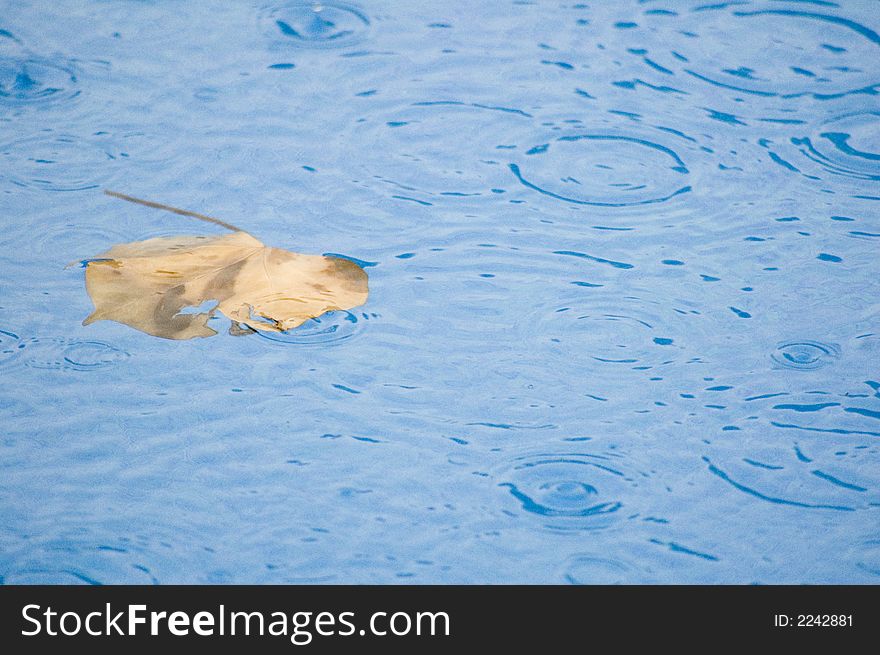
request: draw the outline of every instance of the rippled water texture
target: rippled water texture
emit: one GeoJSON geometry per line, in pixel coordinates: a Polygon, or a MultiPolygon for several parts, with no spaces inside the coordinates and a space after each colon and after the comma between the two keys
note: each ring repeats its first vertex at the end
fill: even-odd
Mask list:
{"type": "Polygon", "coordinates": [[[6,583],[366,582],[721,583],[880,583],[880,24],[874,2],[769,0],[754,2],[282,2],[157,2],[5,2],[0,17],[0,184],[5,225],[0,236],[0,445],[0,575],[6,583]],[[210,320],[216,338],[168,342],[109,321],[82,326],[92,309],[79,263],[120,243],[181,234],[221,234],[217,227],[106,197],[103,187],[219,217],[282,249],[352,259],[370,275],[366,305],[321,316],[292,331],[231,336],[221,315],[210,320]]]}

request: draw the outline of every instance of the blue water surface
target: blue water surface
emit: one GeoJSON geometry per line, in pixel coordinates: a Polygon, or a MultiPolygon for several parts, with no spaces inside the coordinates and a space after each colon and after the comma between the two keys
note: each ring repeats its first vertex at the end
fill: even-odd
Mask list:
{"type": "Polygon", "coordinates": [[[385,2],[4,1],[0,14],[0,426],[0,577],[8,583],[880,583],[880,25],[875,1],[385,2]],[[180,234],[221,234],[218,227],[103,196],[104,187],[221,217],[276,247],[352,257],[369,272],[371,297],[360,309],[327,314],[291,332],[231,337],[221,316],[213,321],[219,336],[188,341],[162,340],[110,321],[80,325],[92,309],[79,263],[119,243],[180,234]]]}

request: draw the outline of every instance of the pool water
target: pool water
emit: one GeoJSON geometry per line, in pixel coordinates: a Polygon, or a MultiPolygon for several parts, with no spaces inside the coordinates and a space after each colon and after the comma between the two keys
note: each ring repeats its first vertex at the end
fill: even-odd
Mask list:
{"type": "Polygon", "coordinates": [[[10,583],[878,583],[880,574],[880,31],[875,3],[866,1],[644,2],[120,2],[5,2],[0,18],[0,184],[4,225],[0,238],[0,526],[0,577],[10,583]],[[105,188],[219,217],[279,249],[352,258],[369,274],[370,294],[364,306],[323,315],[289,332],[232,336],[222,315],[212,320],[217,337],[178,341],[161,339],[108,320],[82,326],[92,309],[80,263],[120,244],[161,236],[224,234],[222,228],[104,196],[105,188]]]}

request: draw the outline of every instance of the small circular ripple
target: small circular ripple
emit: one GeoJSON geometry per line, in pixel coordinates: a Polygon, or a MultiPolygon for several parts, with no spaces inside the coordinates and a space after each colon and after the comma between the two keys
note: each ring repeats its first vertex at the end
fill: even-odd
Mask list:
{"type": "Polygon", "coordinates": [[[827,122],[811,137],[793,138],[792,142],[804,156],[831,174],[863,180],[880,181],[880,112],[866,112],[846,115],[827,122]]]}
{"type": "Polygon", "coordinates": [[[621,561],[604,557],[583,554],[570,557],[562,567],[562,577],[568,583],[578,585],[601,585],[626,584],[632,580],[634,573],[632,567],[621,561]]]}
{"type": "Polygon", "coordinates": [[[90,341],[62,338],[43,338],[35,337],[23,342],[25,365],[32,368],[55,370],[86,371],[102,369],[116,364],[130,356],[129,353],[101,341],[90,341]]]}
{"type": "Polygon", "coordinates": [[[691,190],[688,180],[689,171],[678,153],[670,147],[640,136],[608,133],[579,133],[556,137],[550,141],[535,144],[528,148],[518,162],[509,164],[510,170],[520,183],[531,190],[567,203],[604,207],[622,207],[660,203],[691,190]]]}
{"type": "Polygon", "coordinates": [[[23,347],[20,338],[14,333],[4,330],[0,330],[0,369],[4,366],[6,362],[11,360],[16,357],[23,347]]]}
{"type": "Polygon", "coordinates": [[[526,515],[540,517],[550,529],[574,529],[590,530],[610,527],[620,516],[617,512],[629,501],[628,497],[647,475],[631,472],[631,465],[623,454],[611,452],[598,454],[580,453],[544,453],[525,455],[515,459],[496,475],[498,487],[506,492],[526,515]]]}
{"type": "Polygon", "coordinates": [[[363,329],[365,318],[348,311],[336,311],[327,313],[306,322],[297,328],[283,332],[258,331],[259,336],[274,343],[300,345],[313,345],[318,346],[339,344],[352,338],[363,329]]]}
{"type": "Polygon", "coordinates": [[[57,61],[32,57],[19,58],[0,55],[0,106],[13,106],[60,102],[76,97],[79,93],[76,68],[70,63],[61,60],[57,61]]]}
{"type": "Polygon", "coordinates": [[[369,18],[356,7],[338,2],[294,2],[264,9],[262,19],[270,35],[276,42],[289,43],[303,47],[316,48],[337,48],[349,46],[363,39],[368,32],[371,24],[369,18]]]}
{"type": "Polygon", "coordinates": [[[812,370],[820,368],[829,364],[834,360],[840,357],[840,351],[838,347],[832,344],[826,344],[817,341],[801,340],[780,343],[770,357],[779,367],[798,370],[812,370]]]}
{"type": "Polygon", "coordinates": [[[683,74],[698,82],[742,94],[757,96],[790,98],[805,95],[826,99],[869,89],[880,81],[876,67],[866,66],[864,62],[876,60],[880,51],[880,36],[869,28],[832,9],[817,6],[802,10],[795,6],[754,7],[736,2],[695,7],[691,13],[682,13],[671,30],[667,21],[658,21],[655,29],[641,34],[657,40],[650,48],[632,48],[631,53],[644,57],[654,73],[657,66],[683,74]]]}
{"type": "Polygon", "coordinates": [[[96,188],[108,178],[111,165],[122,155],[106,145],[63,134],[46,134],[20,140],[0,146],[0,161],[8,173],[0,173],[0,180],[7,180],[15,186],[48,191],[77,191],[96,188]]]}

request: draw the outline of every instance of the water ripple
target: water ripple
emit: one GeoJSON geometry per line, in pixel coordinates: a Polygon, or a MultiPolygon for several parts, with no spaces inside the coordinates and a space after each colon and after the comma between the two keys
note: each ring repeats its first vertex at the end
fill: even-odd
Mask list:
{"type": "Polygon", "coordinates": [[[24,361],[26,366],[39,369],[78,371],[90,371],[112,366],[129,357],[129,353],[104,342],[62,338],[49,338],[35,337],[23,341],[24,361]]]}
{"type": "Polygon", "coordinates": [[[580,554],[571,557],[565,562],[562,568],[562,577],[566,582],[576,585],[601,585],[626,584],[634,579],[640,579],[640,574],[630,565],[619,559],[613,559],[606,556],[580,554]]]}
{"type": "Polygon", "coordinates": [[[799,458],[795,461],[786,461],[783,465],[755,466],[753,462],[744,459],[749,468],[741,467],[737,473],[729,472],[733,464],[728,465],[723,468],[704,455],[703,459],[710,472],[737,490],[759,500],[773,504],[798,508],[843,511],[849,512],[869,507],[872,503],[864,498],[870,492],[868,488],[818,469],[812,461],[806,462],[799,458]]]}
{"type": "Polygon", "coordinates": [[[109,179],[113,171],[115,161],[126,156],[113,145],[100,139],[83,139],[69,134],[54,134],[50,132],[0,145],[0,159],[7,171],[0,174],[0,182],[5,181],[11,185],[45,191],[78,191],[97,188],[109,179]]]}
{"type": "Polygon", "coordinates": [[[549,141],[529,147],[517,163],[510,163],[509,168],[518,181],[525,187],[549,197],[569,203],[601,207],[621,207],[660,203],[692,190],[687,181],[689,171],[679,154],[670,147],[648,139],[624,134],[580,133],[561,136],[549,141]]]}
{"type": "Polygon", "coordinates": [[[355,6],[337,2],[294,2],[264,8],[261,17],[269,36],[277,43],[286,43],[309,48],[342,48],[358,43],[367,36],[371,23],[367,15],[355,6]]]}
{"type": "Polygon", "coordinates": [[[871,112],[854,113],[825,122],[813,137],[792,138],[791,143],[796,146],[802,155],[828,173],[860,180],[880,181],[880,112],[871,112]]]}
{"type": "Polygon", "coordinates": [[[798,370],[812,370],[820,368],[829,364],[840,356],[840,350],[835,344],[826,344],[821,342],[808,340],[795,340],[778,343],[776,351],[771,354],[771,358],[779,367],[798,370]]]}
{"type": "Polygon", "coordinates": [[[529,122],[530,116],[524,111],[491,103],[439,99],[424,101],[373,111],[370,120],[359,125],[346,137],[358,152],[361,164],[371,179],[370,186],[385,187],[388,197],[428,206],[440,202],[448,202],[477,197],[490,198],[504,192],[510,176],[504,165],[508,148],[516,148],[510,142],[513,131],[529,122]]]}
{"type": "Polygon", "coordinates": [[[0,330],[0,368],[4,367],[6,363],[14,359],[23,347],[19,336],[9,331],[4,330],[0,330]]]}
{"type": "Polygon", "coordinates": [[[259,336],[271,342],[280,344],[304,346],[318,346],[337,345],[349,340],[363,331],[368,314],[357,314],[346,311],[333,311],[308,321],[294,329],[283,332],[277,332],[257,331],[259,336]]]}
{"type": "Polygon", "coordinates": [[[84,573],[74,569],[52,568],[20,568],[5,576],[3,580],[5,584],[16,585],[101,585],[102,583],[84,573]]]}
{"type": "Polygon", "coordinates": [[[875,66],[866,65],[880,55],[880,36],[868,27],[847,17],[824,11],[805,11],[781,8],[746,10],[738,3],[720,3],[697,7],[674,22],[675,29],[668,29],[668,21],[658,20],[656,33],[651,32],[657,46],[630,50],[643,58],[648,73],[663,80],[678,73],[714,87],[752,96],[789,98],[807,95],[822,100],[835,98],[854,93],[873,94],[880,82],[875,66]],[[768,38],[756,38],[763,33],[768,38]]]}
{"type": "Polygon", "coordinates": [[[56,223],[43,226],[40,233],[32,236],[33,256],[54,266],[62,266],[74,263],[91,252],[99,252],[113,244],[131,241],[131,235],[123,230],[110,227],[104,222],[82,220],[75,223],[56,223]],[[85,249],[84,243],[96,244],[88,250],[85,249]]]}
{"type": "Polygon", "coordinates": [[[505,464],[495,476],[499,488],[504,490],[526,516],[539,517],[547,528],[563,530],[592,530],[606,528],[625,517],[619,511],[633,495],[633,490],[649,478],[648,474],[636,471],[626,455],[615,451],[597,453],[537,453],[520,456],[505,464]]]}
{"type": "Polygon", "coordinates": [[[73,63],[61,59],[53,60],[31,56],[13,57],[0,55],[0,106],[15,106],[61,102],[75,98],[80,92],[78,86],[77,71],[73,63]]]}
{"type": "Polygon", "coordinates": [[[45,543],[40,546],[31,545],[31,551],[20,555],[4,576],[4,583],[26,585],[43,584],[88,585],[119,584],[159,584],[149,567],[141,562],[143,554],[129,549],[129,544],[109,545],[84,541],[74,538],[45,543]],[[70,564],[69,560],[75,560],[77,565],[70,564]]]}
{"type": "Polygon", "coordinates": [[[696,336],[705,329],[699,322],[700,316],[687,309],[678,309],[670,302],[651,297],[650,293],[635,295],[616,296],[612,287],[607,291],[571,292],[566,303],[542,308],[539,314],[529,314],[521,327],[525,334],[536,333],[542,336],[542,341],[554,352],[565,358],[583,362],[584,357],[591,362],[590,370],[595,373],[597,366],[610,367],[608,371],[618,375],[621,368],[646,371],[683,359],[684,335],[696,336]]]}

